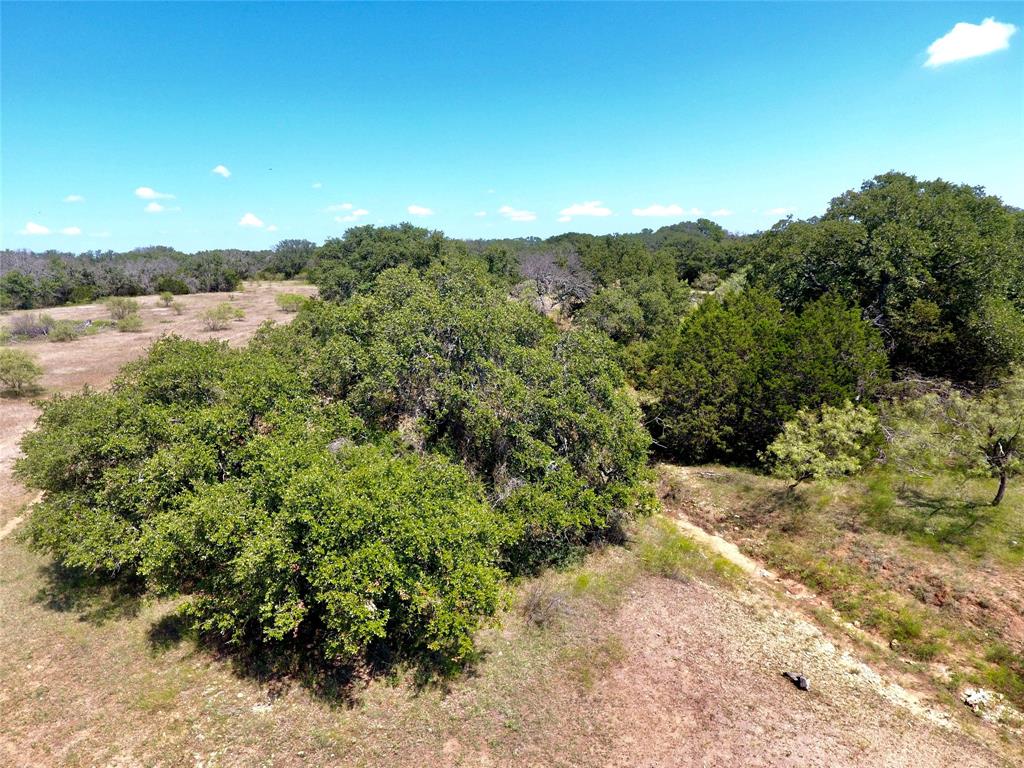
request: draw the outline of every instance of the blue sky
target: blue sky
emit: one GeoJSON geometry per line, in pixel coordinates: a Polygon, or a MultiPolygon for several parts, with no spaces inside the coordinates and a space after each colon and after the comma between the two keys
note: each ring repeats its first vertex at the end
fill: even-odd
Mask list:
{"type": "Polygon", "coordinates": [[[708,215],[735,232],[763,229],[790,210],[800,218],[822,212],[831,197],[889,168],[980,185],[1012,204],[1024,206],[1024,8],[1017,3],[609,4],[1,3],[0,241],[4,247],[78,251],[166,244],[189,250],[217,247],[269,247],[282,238],[326,239],[357,223],[411,221],[461,237],[548,235],[563,231],[625,232],[708,215]]]}

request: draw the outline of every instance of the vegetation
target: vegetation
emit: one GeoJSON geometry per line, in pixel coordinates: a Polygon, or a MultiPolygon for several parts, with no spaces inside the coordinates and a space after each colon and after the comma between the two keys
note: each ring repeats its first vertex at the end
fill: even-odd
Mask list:
{"type": "Polygon", "coordinates": [[[804,222],[784,221],[757,240],[751,273],[754,280],[770,289],[787,308],[797,310],[830,291],[855,304],[882,334],[894,366],[908,366],[921,373],[971,380],[995,377],[1024,356],[1024,229],[1021,225],[1021,214],[979,188],[940,181],[921,181],[907,174],[887,173],[865,182],[859,191],[850,191],[834,199],[822,218],[804,222]]]}
{"type": "Polygon", "coordinates": [[[341,304],[311,303],[289,327],[266,327],[246,351],[170,338],[155,343],[147,358],[125,369],[110,392],[55,397],[44,404],[38,430],[25,437],[18,473],[47,494],[29,522],[30,541],[65,565],[115,580],[139,580],[156,593],[189,596],[184,612],[199,628],[231,641],[313,649],[322,657],[342,664],[382,649],[448,660],[463,660],[472,652],[474,631],[504,603],[504,576],[564,558],[590,539],[614,531],[649,502],[644,483],[647,439],[608,342],[587,331],[559,332],[550,322],[492,287],[478,271],[434,268],[421,277],[406,269],[387,270],[366,293],[341,304]]]}
{"type": "Polygon", "coordinates": [[[227,329],[231,322],[244,318],[244,312],[239,308],[234,306],[229,302],[222,302],[203,311],[200,316],[203,322],[204,328],[209,331],[218,331],[227,329]]]}
{"type": "Polygon", "coordinates": [[[807,480],[818,480],[856,474],[872,459],[872,446],[879,433],[878,418],[865,408],[847,401],[838,407],[823,405],[819,411],[799,410],[793,420],[786,422],[780,435],[768,446],[765,457],[775,476],[791,481],[790,489],[807,480]]]}
{"type": "Polygon", "coordinates": [[[7,348],[1,348],[0,353],[0,385],[17,395],[34,388],[44,372],[31,354],[25,351],[7,348]]]}
{"type": "Polygon", "coordinates": [[[299,294],[282,293],[277,295],[275,298],[277,304],[283,311],[291,313],[297,312],[304,306],[307,301],[306,297],[299,294]]]}
{"type": "Polygon", "coordinates": [[[775,298],[755,288],[706,300],[680,323],[678,330],[660,337],[651,378],[657,400],[649,406],[658,443],[673,455],[688,463],[721,459],[753,463],[799,409],[841,404],[847,400],[869,399],[877,393],[888,376],[883,344],[876,330],[860,319],[859,311],[848,307],[839,299],[828,295],[806,306],[801,314],[786,313],[775,298]]]}
{"type": "Polygon", "coordinates": [[[133,299],[124,297],[110,297],[104,303],[112,319],[116,321],[120,321],[139,312],[140,306],[138,302],[133,299]]]}
{"type": "Polygon", "coordinates": [[[119,332],[129,333],[140,332],[143,328],[143,322],[141,317],[136,313],[131,313],[116,321],[116,327],[119,332]]]}

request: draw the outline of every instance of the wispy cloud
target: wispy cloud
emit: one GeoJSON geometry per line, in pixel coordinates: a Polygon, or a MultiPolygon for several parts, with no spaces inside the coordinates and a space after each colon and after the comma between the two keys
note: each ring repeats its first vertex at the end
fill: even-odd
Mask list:
{"type": "Polygon", "coordinates": [[[355,222],[360,218],[369,214],[369,211],[363,208],[359,208],[351,211],[351,212],[343,216],[334,217],[336,222],[341,223],[355,222]]]}
{"type": "Polygon", "coordinates": [[[264,228],[264,222],[254,214],[250,212],[246,212],[238,222],[238,226],[249,228],[264,228]]]}
{"type": "Polygon", "coordinates": [[[331,212],[335,212],[346,211],[350,210],[354,208],[353,204],[346,202],[347,203],[334,204],[327,206],[326,211],[331,212]]]}
{"type": "Polygon", "coordinates": [[[323,186],[322,182],[318,181],[314,181],[311,185],[313,189],[319,189],[323,187],[323,186]]]}
{"type": "Polygon", "coordinates": [[[720,208],[711,212],[710,216],[717,217],[725,217],[729,216],[734,215],[735,212],[729,209],[725,208],[720,208]]]}
{"type": "Polygon", "coordinates": [[[765,213],[772,216],[787,216],[796,212],[796,207],[786,207],[776,207],[766,210],[765,213]]]}
{"type": "Polygon", "coordinates": [[[571,217],[565,215],[557,217],[557,221],[563,223],[567,223],[571,221],[571,217]]]}
{"type": "Polygon", "coordinates": [[[645,217],[667,217],[684,215],[684,209],[680,206],[676,204],[653,204],[643,208],[633,208],[632,212],[634,216],[645,217]]]}
{"type": "Polygon", "coordinates": [[[139,198],[148,200],[165,199],[173,199],[175,195],[158,192],[152,188],[148,187],[140,187],[135,190],[134,194],[139,198]]]}
{"type": "Polygon", "coordinates": [[[408,213],[415,216],[431,216],[434,212],[431,208],[413,204],[408,206],[407,209],[408,213]]]}
{"type": "Polygon", "coordinates": [[[162,212],[166,210],[164,206],[154,201],[146,205],[144,209],[146,213],[158,213],[162,212]]]}
{"type": "Polygon", "coordinates": [[[269,232],[274,232],[278,230],[278,229],[277,225],[271,224],[266,227],[266,231],[269,232]]]}
{"type": "Polygon", "coordinates": [[[84,202],[85,199],[84,196],[76,194],[69,194],[62,200],[67,203],[75,203],[84,202]]]}
{"type": "Polygon", "coordinates": [[[211,173],[219,175],[223,177],[223,178],[227,178],[231,176],[231,172],[225,165],[219,164],[211,170],[211,173]]]}
{"type": "Polygon", "coordinates": [[[61,233],[65,235],[72,235],[70,236],[80,235],[82,231],[80,227],[76,226],[69,226],[61,229],[61,233]]]}
{"type": "Polygon", "coordinates": [[[575,217],[605,217],[611,215],[612,211],[608,208],[602,205],[602,201],[589,201],[582,203],[575,203],[560,211],[560,216],[559,221],[568,221],[575,217]]]}
{"type": "Polygon", "coordinates": [[[49,228],[31,221],[28,221],[19,233],[25,235],[45,235],[50,234],[49,228]]]}
{"type": "Polygon", "coordinates": [[[535,213],[527,210],[516,209],[508,205],[505,205],[498,209],[499,214],[512,221],[521,222],[527,222],[534,221],[537,217],[535,213]]]}
{"type": "Polygon", "coordinates": [[[474,213],[474,216],[478,218],[482,218],[487,216],[487,211],[478,211],[474,213]]]}
{"type": "Polygon", "coordinates": [[[990,54],[1008,48],[1010,39],[1017,31],[1017,27],[1009,23],[997,22],[992,16],[983,20],[981,24],[974,24],[966,22],[959,22],[946,34],[933,42],[927,49],[929,56],[924,65],[925,67],[936,68],[949,63],[990,54]]]}

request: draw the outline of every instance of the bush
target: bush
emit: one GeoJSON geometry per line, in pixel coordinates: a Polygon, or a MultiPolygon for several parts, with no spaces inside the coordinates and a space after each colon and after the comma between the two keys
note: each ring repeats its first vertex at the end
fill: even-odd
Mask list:
{"type": "Polygon", "coordinates": [[[12,318],[9,326],[11,334],[15,337],[28,338],[34,338],[48,334],[56,322],[52,316],[45,314],[26,313],[12,318]]]}
{"type": "Polygon", "coordinates": [[[281,310],[290,313],[298,312],[305,304],[307,300],[304,296],[297,294],[278,294],[275,301],[281,310]]]}
{"type": "Polygon", "coordinates": [[[174,294],[170,291],[164,291],[159,294],[159,300],[162,306],[169,308],[174,302],[174,294]]]}
{"type": "Polygon", "coordinates": [[[151,592],[186,597],[185,612],[199,628],[236,643],[262,643],[347,663],[378,648],[457,661],[471,654],[474,632],[505,603],[505,575],[560,557],[625,520],[650,498],[645,467],[647,438],[606,340],[588,333],[565,333],[472,274],[436,272],[423,279],[401,269],[384,273],[368,294],[339,305],[312,302],[290,326],[265,326],[246,350],[232,350],[223,343],[162,339],[141,360],[127,366],[109,391],[56,397],[43,404],[37,428],[24,438],[18,476],[46,493],[26,528],[30,543],[68,566],[83,568],[109,579],[141,579],[151,592]]]}
{"type": "Polygon", "coordinates": [[[108,297],[104,302],[112,319],[119,321],[139,312],[140,306],[136,300],[125,297],[108,297]]]}
{"type": "Polygon", "coordinates": [[[750,289],[723,297],[709,297],[673,332],[660,339],[652,380],[658,399],[649,407],[659,441],[680,460],[697,463],[716,460],[752,462],[780,432],[784,423],[802,409],[873,396],[888,377],[883,343],[877,332],[861,319],[859,313],[829,295],[807,306],[800,315],[784,312],[776,299],[758,290],[750,289]]]}
{"type": "Polygon", "coordinates": [[[81,334],[78,324],[70,320],[60,320],[55,322],[48,332],[47,337],[50,341],[59,342],[66,342],[76,340],[81,334]]]}
{"type": "Polygon", "coordinates": [[[201,313],[201,318],[205,329],[209,331],[217,331],[227,329],[232,321],[240,320],[244,318],[244,312],[240,309],[231,305],[229,302],[224,302],[207,309],[201,313]]]}
{"type": "Polygon", "coordinates": [[[0,346],[10,343],[13,337],[9,329],[5,327],[0,327],[0,346]]]}
{"type": "Polygon", "coordinates": [[[42,375],[43,370],[32,355],[25,351],[5,348],[0,350],[0,384],[6,389],[18,394],[35,387],[42,375]]]}
{"type": "Polygon", "coordinates": [[[766,450],[764,460],[771,466],[773,475],[791,481],[791,488],[806,480],[832,478],[855,474],[865,466],[879,437],[879,423],[877,418],[865,408],[847,401],[839,407],[825,405],[818,411],[802,410],[784,425],[782,432],[766,450]]]}
{"type": "Polygon", "coordinates": [[[137,314],[130,314],[117,321],[117,328],[119,332],[139,332],[143,330],[143,322],[141,317],[137,314]]]}
{"type": "Polygon", "coordinates": [[[170,305],[170,307],[176,315],[182,315],[185,309],[185,304],[182,302],[174,300],[170,305]]]}

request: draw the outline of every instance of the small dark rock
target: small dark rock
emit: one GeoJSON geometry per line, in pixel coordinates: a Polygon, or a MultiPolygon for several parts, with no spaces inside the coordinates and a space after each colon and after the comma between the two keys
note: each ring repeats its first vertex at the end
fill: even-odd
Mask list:
{"type": "Polygon", "coordinates": [[[803,691],[809,690],[809,682],[805,676],[790,672],[785,672],[781,674],[791,681],[799,689],[803,691]]]}

